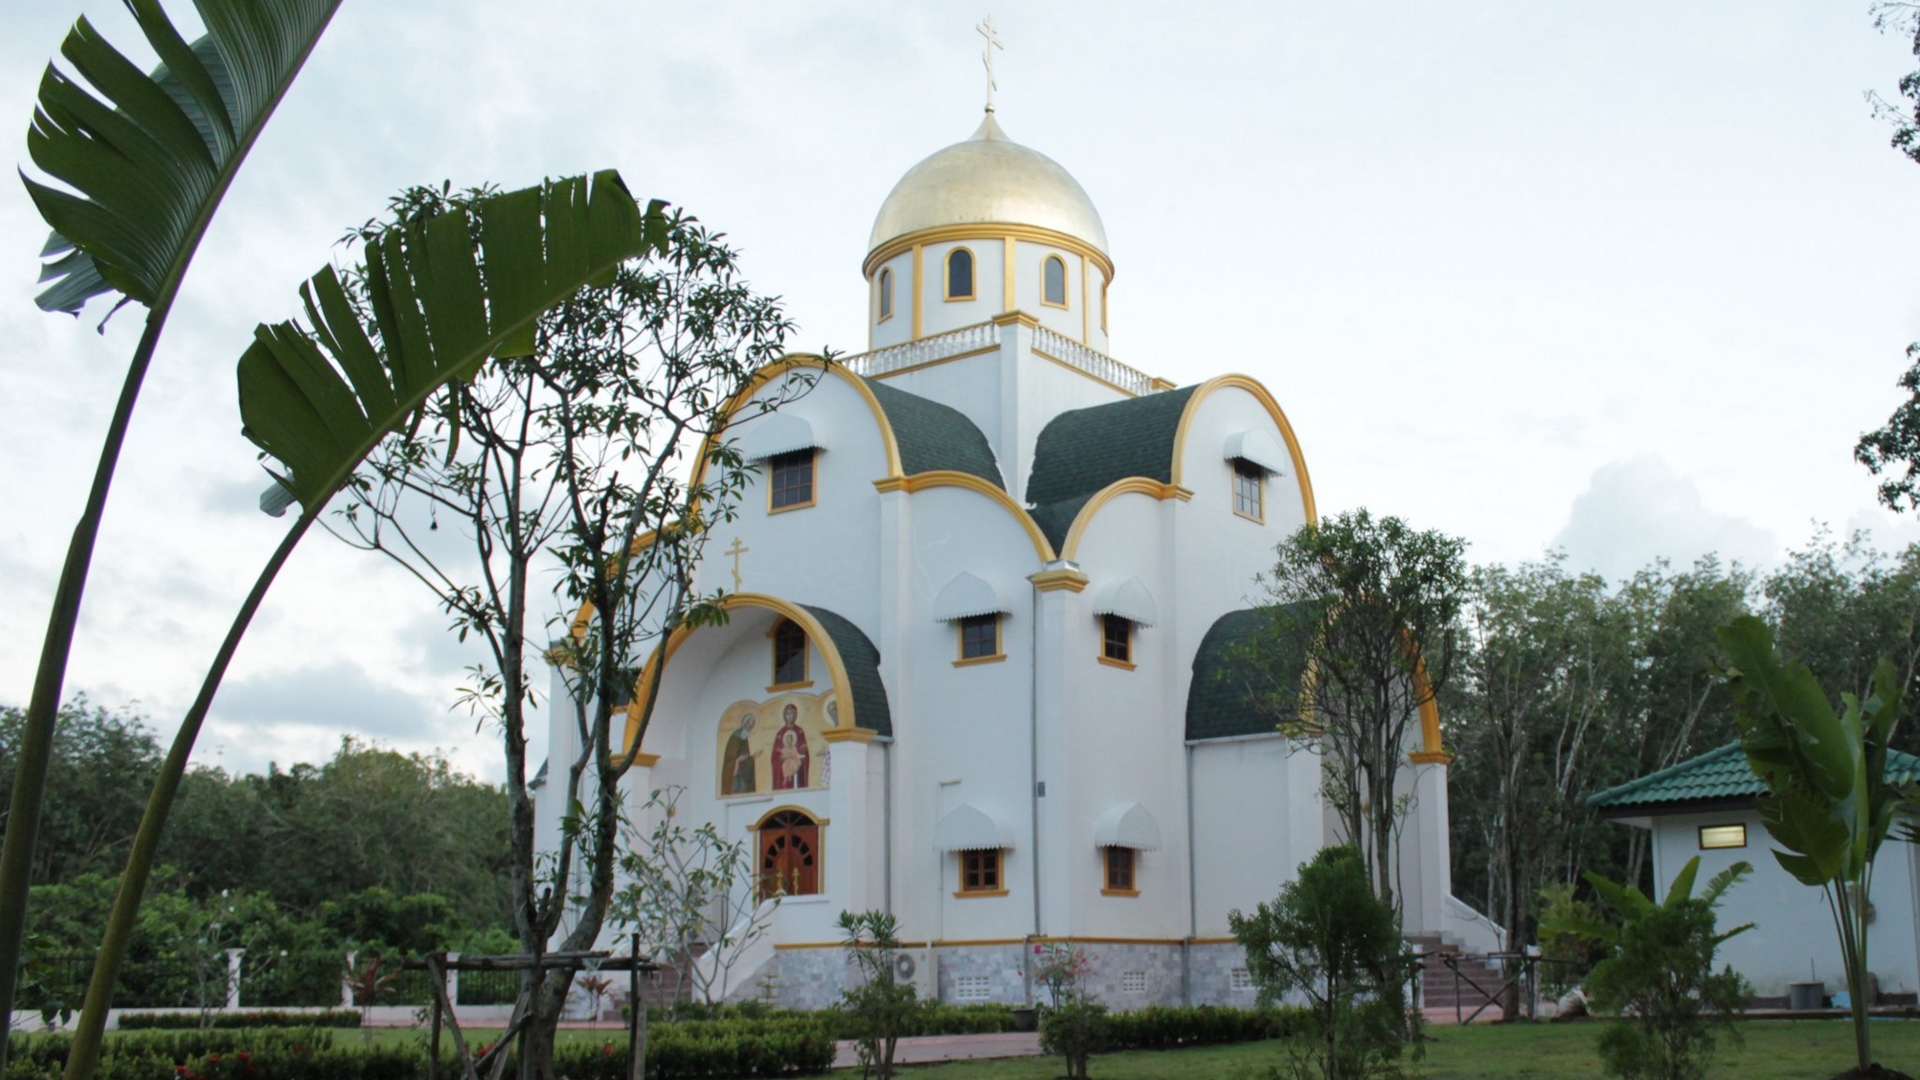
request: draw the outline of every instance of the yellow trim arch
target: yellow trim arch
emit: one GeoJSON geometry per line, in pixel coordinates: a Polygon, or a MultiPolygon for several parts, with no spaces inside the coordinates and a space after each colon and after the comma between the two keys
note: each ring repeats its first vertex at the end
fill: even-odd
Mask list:
{"type": "Polygon", "coordinates": [[[978,476],[953,470],[930,470],[909,476],[889,477],[874,481],[875,488],[882,492],[902,491],[910,493],[933,488],[960,488],[980,493],[1009,512],[1026,531],[1039,561],[1043,564],[1056,558],[1052,545],[1028,512],[1011,498],[1005,490],[978,476]]]}
{"type": "Polygon", "coordinates": [[[725,406],[726,425],[703,441],[695,464],[690,486],[698,486],[704,476],[709,453],[716,439],[723,438],[732,425],[734,413],[761,388],[774,379],[796,368],[809,367],[837,376],[853,387],[866,403],[875,420],[885,448],[888,477],[903,475],[896,437],[884,410],[863,379],[842,366],[810,354],[790,354],[759,369],[725,406]]]}
{"type": "MultiPolygon", "coordinates": [[[[728,612],[744,608],[770,611],[799,625],[806,633],[810,644],[827,664],[840,723],[822,734],[835,742],[834,733],[858,728],[847,669],[836,644],[819,620],[798,604],[770,595],[743,592],[726,595],[718,602],[721,609],[728,612]]],[[[627,723],[621,744],[628,755],[635,754],[644,735],[639,729],[642,718],[641,703],[651,695],[650,684],[686,639],[702,627],[679,627],[659,646],[637,679],[633,702],[629,705],[627,723]]]]}
{"type": "Polygon", "coordinates": [[[1079,544],[1097,512],[1109,502],[1121,495],[1131,493],[1145,494],[1159,500],[1178,499],[1185,502],[1191,499],[1193,492],[1176,484],[1170,484],[1141,477],[1130,477],[1113,482],[1090,497],[1077,513],[1062,544],[1061,557],[1068,560],[1077,560],[1079,544]]]}
{"type": "Polygon", "coordinates": [[[1297,473],[1297,478],[1307,524],[1318,523],[1317,511],[1309,473],[1299,442],[1285,414],[1266,387],[1257,380],[1245,375],[1229,374],[1209,380],[1198,387],[1188,399],[1175,433],[1171,474],[1173,485],[1183,485],[1184,451],[1192,421],[1200,404],[1216,390],[1231,387],[1241,389],[1254,396],[1267,411],[1282,435],[1297,473]]]}

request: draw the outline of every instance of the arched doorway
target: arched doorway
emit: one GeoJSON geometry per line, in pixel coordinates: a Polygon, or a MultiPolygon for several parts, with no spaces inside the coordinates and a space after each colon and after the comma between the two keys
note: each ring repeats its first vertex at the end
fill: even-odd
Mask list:
{"type": "Polygon", "coordinates": [[[818,861],[820,824],[798,809],[774,812],[763,820],[758,829],[759,875],[759,898],[763,900],[779,895],[792,896],[817,894],[820,890],[818,861]]]}

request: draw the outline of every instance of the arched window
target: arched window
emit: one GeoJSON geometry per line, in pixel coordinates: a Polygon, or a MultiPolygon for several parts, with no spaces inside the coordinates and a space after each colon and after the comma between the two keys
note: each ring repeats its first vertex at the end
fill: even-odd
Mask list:
{"type": "Polygon", "coordinates": [[[1043,303],[1052,306],[1067,307],[1067,279],[1065,261],[1058,256],[1048,256],[1043,262],[1043,303]]]}
{"type": "Polygon", "coordinates": [[[773,635],[773,686],[778,687],[808,684],[807,634],[799,625],[788,619],[782,619],[775,627],[773,635]]]}
{"type": "Polygon", "coordinates": [[[975,295],[974,278],[975,267],[973,253],[965,248],[956,248],[949,253],[946,263],[946,284],[945,297],[948,301],[973,299],[975,295]]]}
{"type": "Polygon", "coordinates": [[[878,279],[877,290],[878,321],[886,321],[893,313],[893,276],[890,268],[882,268],[878,279]]]}
{"type": "Polygon", "coordinates": [[[759,896],[763,900],[779,896],[813,895],[820,893],[819,854],[819,823],[799,810],[783,810],[767,816],[758,826],[759,876],[759,896]]]}

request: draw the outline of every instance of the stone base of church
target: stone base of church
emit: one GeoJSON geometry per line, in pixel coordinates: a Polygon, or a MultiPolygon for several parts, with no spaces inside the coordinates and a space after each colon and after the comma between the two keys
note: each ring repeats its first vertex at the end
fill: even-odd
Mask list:
{"type": "MultiPolygon", "coordinates": [[[[1116,1011],[1131,1011],[1151,1006],[1210,1005],[1252,1007],[1256,995],[1245,977],[1244,949],[1232,942],[1137,942],[1090,940],[1074,942],[1089,957],[1088,989],[1094,998],[1116,1011]]],[[[1028,985],[1028,955],[1035,946],[1025,943],[937,946],[933,950],[939,1001],[947,1004],[996,1003],[1020,1006],[1045,996],[1045,987],[1028,985]]],[[[810,948],[779,949],[761,977],[730,995],[734,1000],[761,999],[784,1008],[817,1009],[835,1005],[856,976],[841,948],[810,948]]],[[[918,958],[928,950],[908,949],[903,951],[918,958]]]]}

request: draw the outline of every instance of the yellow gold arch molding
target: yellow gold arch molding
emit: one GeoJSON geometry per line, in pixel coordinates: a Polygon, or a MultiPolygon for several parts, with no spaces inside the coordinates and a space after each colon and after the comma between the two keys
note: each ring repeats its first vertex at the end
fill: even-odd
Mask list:
{"type": "MultiPolygon", "coordinates": [[[[727,404],[723,411],[731,428],[733,414],[768,382],[797,368],[813,368],[840,378],[847,383],[860,395],[872,414],[883,441],[887,460],[887,475],[894,478],[903,474],[896,437],[886,413],[863,379],[849,371],[842,365],[829,363],[820,357],[809,354],[790,354],[759,369],[727,404]]],[[[715,439],[725,435],[727,428],[704,440],[695,463],[691,484],[697,486],[703,478],[709,454],[715,439]]]]}
{"type": "Polygon", "coordinates": [[[1062,544],[1062,559],[1077,560],[1079,545],[1095,514],[1106,504],[1122,494],[1135,493],[1145,494],[1162,501],[1170,499],[1191,500],[1193,491],[1179,486],[1141,477],[1131,477],[1113,482],[1090,497],[1077,513],[1062,544]]]}
{"type": "MultiPolygon", "coordinates": [[[[800,605],[770,595],[741,592],[722,597],[720,607],[724,610],[757,609],[770,611],[799,625],[827,664],[833,688],[839,724],[822,734],[830,742],[846,740],[870,741],[875,733],[870,729],[859,728],[846,667],[835,642],[818,619],[800,605]]],[[[637,680],[633,703],[629,705],[622,745],[627,755],[637,754],[642,738],[643,702],[652,696],[651,685],[671,657],[698,628],[683,627],[676,630],[658,647],[637,680]]]]}
{"type": "Polygon", "coordinates": [[[1255,397],[1272,418],[1282,435],[1297,473],[1297,479],[1307,523],[1317,523],[1317,511],[1309,474],[1302,450],[1287,418],[1269,391],[1258,381],[1246,375],[1230,374],[1209,380],[1198,387],[1189,398],[1185,406],[1175,434],[1171,474],[1173,485],[1183,485],[1184,452],[1192,420],[1202,402],[1215,391],[1230,387],[1241,389],[1255,397]]]}
{"type": "Polygon", "coordinates": [[[952,470],[932,470],[901,477],[889,477],[874,481],[874,486],[881,492],[903,491],[909,493],[932,488],[959,488],[979,493],[1005,510],[1024,528],[1041,565],[1056,558],[1052,545],[1027,510],[1014,501],[1004,489],[976,475],[952,470]]]}

